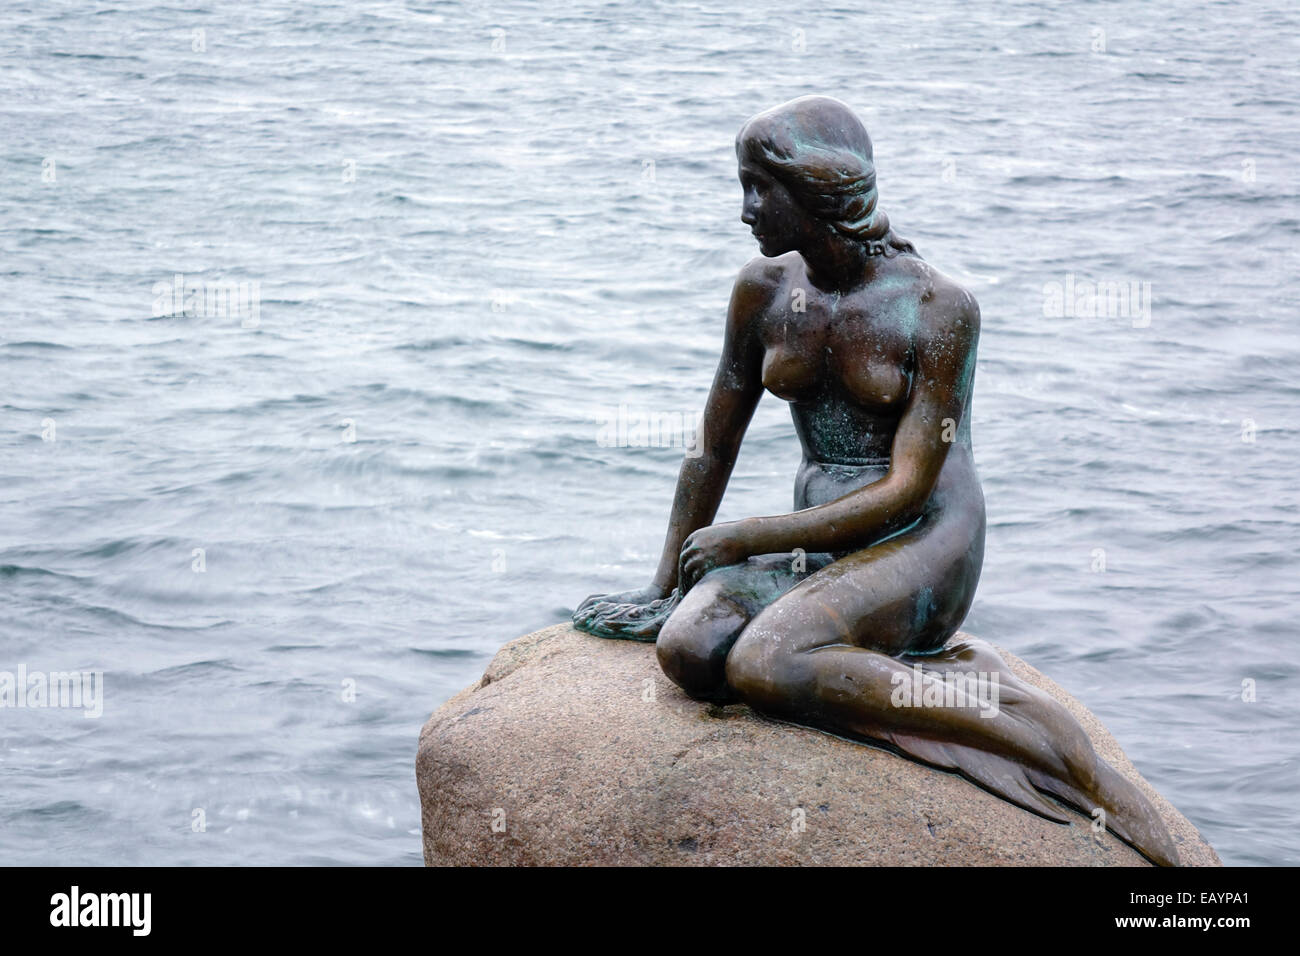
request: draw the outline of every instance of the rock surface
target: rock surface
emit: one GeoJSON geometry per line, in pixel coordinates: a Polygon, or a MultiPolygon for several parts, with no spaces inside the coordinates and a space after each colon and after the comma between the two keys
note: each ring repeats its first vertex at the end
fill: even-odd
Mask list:
{"type": "MultiPolygon", "coordinates": [[[[562,623],[511,642],[493,659],[483,678],[436,710],[421,732],[417,762],[425,861],[431,865],[1148,865],[1145,859],[1109,832],[1096,833],[1081,813],[1069,826],[1049,821],[1001,800],[955,774],[939,771],[883,750],[761,717],[742,705],[721,707],[690,700],[662,674],[651,645],[597,639],[562,623]]],[[[1184,865],[1221,865],[1216,854],[1187,819],[1143,780],[1096,717],[1050,680],[1013,655],[998,649],[1019,677],[1055,696],[1083,724],[1099,754],[1140,787],[1163,816],[1184,865]]]]}

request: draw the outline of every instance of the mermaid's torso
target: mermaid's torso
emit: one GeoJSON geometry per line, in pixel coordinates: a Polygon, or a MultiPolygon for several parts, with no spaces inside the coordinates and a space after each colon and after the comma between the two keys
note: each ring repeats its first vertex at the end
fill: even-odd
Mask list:
{"type": "MultiPolygon", "coordinates": [[[[880,262],[873,280],[848,294],[829,293],[812,286],[797,253],[771,260],[781,271],[778,290],[759,322],[764,354],[762,370],[764,388],[788,403],[804,455],[793,488],[796,511],[822,504],[885,477],[895,434],[911,394],[916,366],[915,346],[922,305],[936,281],[944,281],[920,258],[905,255],[880,262]]],[[[982,542],[984,505],[971,450],[969,421],[972,375],[966,381],[965,409],[957,426],[939,478],[923,510],[922,520],[938,521],[951,509],[960,510],[982,542]]]]}

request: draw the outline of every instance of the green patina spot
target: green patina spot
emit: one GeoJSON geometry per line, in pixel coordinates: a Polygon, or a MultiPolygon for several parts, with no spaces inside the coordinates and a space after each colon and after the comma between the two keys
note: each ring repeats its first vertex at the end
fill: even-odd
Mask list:
{"type": "Polygon", "coordinates": [[[913,630],[914,635],[921,634],[936,609],[931,586],[925,586],[920,589],[917,594],[914,613],[913,630]]]}

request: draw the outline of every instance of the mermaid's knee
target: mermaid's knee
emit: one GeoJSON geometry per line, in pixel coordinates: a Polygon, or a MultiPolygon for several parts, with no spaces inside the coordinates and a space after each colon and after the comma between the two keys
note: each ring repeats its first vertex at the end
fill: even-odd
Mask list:
{"type": "Polygon", "coordinates": [[[663,626],[656,643],[656,653],[661,667],[666,675],[687,694],[697,699],[716,700],[728,699],[732,696],[726,682],[726,662],[728,654],[745,622],[741,619],[728,616],[684,620],[675,615],[663,626]]]}

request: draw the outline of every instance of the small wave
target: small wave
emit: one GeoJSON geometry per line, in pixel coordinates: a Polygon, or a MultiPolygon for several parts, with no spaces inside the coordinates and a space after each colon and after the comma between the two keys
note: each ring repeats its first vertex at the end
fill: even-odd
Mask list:
{"type": "Polygon", "coordinates": [[[197,661],[165,668],[145,673],[141,676],[146,679],[169,679],[179,677],[185,678],[210,675],[216,673],[236,673],[242,669],[228,659],[211,659],[213,660],[197,661]]]}
{"type": "Polygon", "coordinates": [[[40,341],[20,341],[22,342],[6,343],[3,347],[7,349],[57,350],[72,351],[72,347],[59,343],[40,341]]]}
{"type": "Polygon", "coordinates": [[[83,582],[89,579],[84,577],[65,573],[52,571],[44,568],[7,564],[0,566],[0,577],[11,578],[34,577],[45,577],[78,582],[83,582]]]}
{"type": "Polygon", "coordinates": [[[7,818],[13,823],[18,824],[27,819],[40,822],[67,821],[81,818],[88,820],[108,817],[103,811],[92,808],[74,800],[62,800],[41,806],[28,808],[11,812],[7,818]]]}
{"type": "Polygon", "coordinates": [[[457,659],[472,659],[477,657],[484,656],[484,652],[465,649],[449,648],[430,648],[410,647],[406,649],[411,653],[440,660],[457,659]]]}

